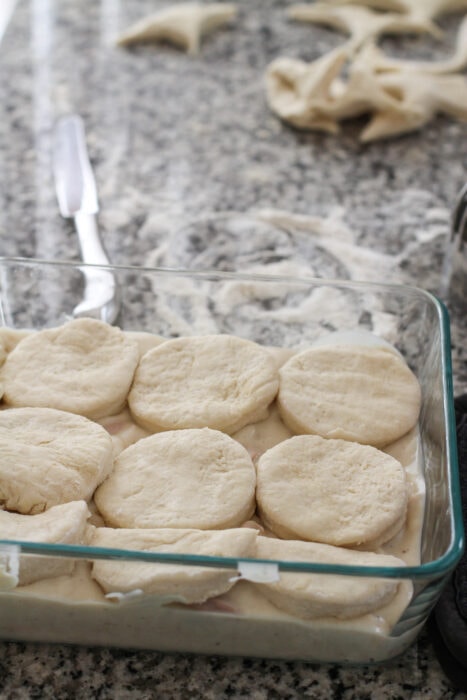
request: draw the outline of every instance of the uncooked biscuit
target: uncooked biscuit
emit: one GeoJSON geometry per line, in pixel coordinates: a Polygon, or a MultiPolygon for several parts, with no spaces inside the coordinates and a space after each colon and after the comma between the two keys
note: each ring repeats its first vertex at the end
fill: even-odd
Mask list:
{"type": "MultiPolygon", "coordinates": [[[[2,539],[24,542],[36,542],[58,544],[83,544],[88,520],[90,514],[86,502],[81,500],[55,506],[45,512],[35,515],[24,515],[0,510],[0,529],[2,539]]],[[[27,585],[41,579],[69,574],[73,571],[75,563],[73,559],[65,557],[48,557],[28,555],[20,557],[18,586],[27,585]]]]}
{"type": "Polygon", "coordinates": [[[0,505],[9,510],[25,514],[36,514],[56,505],[82,499],[90,499],[96,487],[110,472],[113,462],[113,446],[111,438],[104,428],[82,416],[47,408],[20,408],[0,411],[0,448],[2,456],[0,463],[0,505]]]}
{"type": "Polygon", "coordinates": [[[419,383],[403,359],[397,353],[382,347],[325,345],[311,348],[291,358],[280,370],[280,384],[278,396],[278,407],[284,422],[296,433],[318,434],[324,437],[350,440],[379,447],[394,441],[410,430],[416,423],[419,415],[421,396],[419,383]]]}
{"type": "MultiPolygon", "coordinates": [[[[126,561],[94,560],[93,564],[92,575],[107,593],[141,590],[145,593],[163,597],[165,602],[182,602],[188,604],[201,603],[230,589],[235,584],[235,572],[228,569],[126,561]]],[[[194,529],[124,529],[96,528],[90,542],[92,546],[130,550],[188,554],[221,557],[249,557],[254,555],[257,530],[245,528],[216,531],[202,531],[194,529]]]]}
{"type": "Polygon", "coordinates": [[[260,456],[267,450],[286,439],[290,438],[293,434],[283,422],[280,416],[275,401],[270,408],[268,417],[264,420],[248,424],[239,431],[233,434],[232,437],[245,447],[248,451],[254,463],[256,463],[260,456]]]}
{"type": "Polygon", "coordinates": [[[248,423],[267,418],[267,408],[277,394],[278,376],[275,360],[269,352],[254,342],[230,335],[209,335],[205,336],[184,337],[168,341],[145,354],[139,364],[128,400],[130,409],[137,422],[146,429],[176,429],[208,427],[230,433],[235,432],[248,423]]]}
{"type": "Polygon", "coordinates": [[[126,528],[181,528],[214,529],[234,527],[240,525],[254,513],[255,469],[248,453],[242,445],[223,433],[206,428],[163,432],[140,440],[122,452],[116,459],[113,472],[95,493],[96,504],[108,525],[126,528]]]}
{"type": "Polygon", "coordinates": [[[324,439],[318,436],[300,435],[280,443],[263,454],[257,465],[257,499],[259,511],[264,524],[278,536],[287,539],[302,539],[340,546],[354,546],[374,541],[386,535],[392,536],[397,525],[401,528],[405,518],[408,494],[404,469],[398,461],[375,448],[348,441],[324,439]]]}
{"type": "MultiPolygon", "coordinates": [[[[254,584],[274,605],[290,614],[306,619],[312,619],[329,616],[344,619],[353,618],[378,609],[390,602],[397,592],[399,584],[399,580],[354,576],[305,573],[281,572],[280,581],[271,583],[254,584]]],[[[264,559],[320,563],[330,565],[385,567],[404,567],[404,562],[396,557],[368,552],[360,552],[318,543],[280,540],[259,536],[256,542],[256,557],[264,559]]]]}
{"type": "Polygon", "coordinates": [[[105,428],[110,435],[114,445],[115,456],[125,449],[139,440],[149,435],[150,433],[135,423],[128,409],[126,408],[118,414],[111,416],[107,416],[96,421],[105,428]]]}
{"type": "Polygon", "coordinates": [[[92,419],[119,412],[124,405],[139,358],[138,344],[125,336],[122,331],[103,322],[88,318],[81,318],[69,322],[59,327],[36,332],[24,338],[8,356],[1,373],[5,389],[4,400],[7,404],[17,407],[33,406],[54,408],[82,415],[92,419]]]}

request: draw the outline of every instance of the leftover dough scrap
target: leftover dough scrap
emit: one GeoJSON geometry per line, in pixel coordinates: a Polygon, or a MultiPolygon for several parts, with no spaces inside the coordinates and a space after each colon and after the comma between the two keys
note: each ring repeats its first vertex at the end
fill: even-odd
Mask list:
{"type": "Polygon", "coordinates": [[[139,363],[128,399],[129,408],[136,421],[147,430],[167,430],[208,427],[230,433],[237,431],[248,423],[267,417],[267,408],[275,397],[278,387],[278,374],[275,360],[269,352],[254,342],[230,335],[209,335],[177,338],[166,342],[145,354],[139,363]]]}
{"type": "MultiPolygon", "coordinates": [[[[235,572],[231,570],[194,566],[124,561],[93,560],[92,575],[107,593],[141,590],[147,594],[157,595],[164,598],[164,602],[181,602],[187,604],[200,603],[227,591],[235,584],[235,572]]],[[[90,540],[90,546],[115,548],[151,552],[193,554],[202,556],[233,557],[254,557],[256,539],[259,531],[252,528],[239,528],[214,531],[202,531],[194,529],[124,529],[96,528],[90,540]]]]}
{"type": "Polygon", "coordinates": [[[400,12],[412,17],[422,20],[424,19],[431,20],[448,13],[467,10],[467,0],[328,0],[331,5],[346,5],[355,4],[362,5],[376,9],[381,10],[400,12]]]}
{"type": "Polygon", "coordinates": [[[2,456],[0,463],[0,505],[6,509],[24,514],[35,514],[57,505],[78,500],[89,500],[98,484],[102,482],[109,473],[113,464],[113,445],[110,437],[104,428],[82,416],[47,408],[20,408],[0,411],[0,448],[2,456]]]}
{"type": "Polygon", "coordinates": [[[237,10],[235,4],[218,3],[203,4],[195,2],[179,4],[162,10],[134,24],[117,39],[117,43],[122,46],[130,45],[135,43],[165,40],[181,47],[191,54],[195,54],[199,52],[201,41],[204,36],[221,26],[229,22],[236,16],[237,10]]]}
{"type": "Polygon", "coordinates": [[[353,546],[387,542],[404,524],[407,509],[408,491],[404,469],[398,461],[373,447],[343,440],[332,440],[310,435],[299,435],[282,442],[262,455],[257,464],[257,500],[260,517],[268,529],[283,539],[300,539],[341,546],[353,546]]]}
{"type": "MultiPolygon", "coordinates": [[[[344,619],[356,617],[378,609],[390,602],[397,592],[400,582],[394,579],[383,579],[363,577],[335,576],[305,573],[282,572],[278,582],[255,584],[265,597],[280,609],[304,619],[312,619],[329,616],[344,619]]],[[[371,552],[360,552],[313,542],[303,542],[258,536],[256,543],[256,557],[264,559],[273,559],[353,566],[364,566],[401,567],[405,565],[403,561],[395,557],[371,552]]]]}
{"type": "Polygon", "coordinates": [[[455,74],[437,75],[422,74],[415,72],[382,73],[378,78],[379,85],[389,94],[394,95],[399,102],[397,109],[389,109],[375,112],[361,135],[361,140],[365,142],[413,131],[424,126],[438,114],[443,113],[462,121],[467,121],[467,80],[464,76],[455,74]]]}
{"type": "Polygon", "coordinates": [[[139,358],[138,344],[127,336],[119,329],[104,322],[88,318],[82,318],[68,322],[61,326],[36,332],[22,339],[7,357],[1,373],[5,389],[4,402],[15,407],[48,407],[70,412],[93,419],[119,412],[123,408],[139,358]]]}
{"type": "Polygon", "coordinates": [[[430,22],[397,13],[379,13],[367,8],[356,5],[340,6],[334,6],[321,1],[313,4],[301,4],[290,7],[287,14],[291,19],[302,22],[308,22],[330,26],[350,35],[353,48],[357,48],[370,38],[374,38],[384,35],[406,33],[426,33],[439,34],[439,30],[430,22]]]}
{"type": "Polygon", "coordinates": [[[410,430],[417,423],[421,401],[421,391],[418,381],[402,358],[390,349],[355,345],[323,345],[303,351],[292,357],[280,370],[280,385],[277,401],[280,413],[287,426],[296,433],[313,433],[328,438],[338,438],[380,447],[397,439],[410,430]]]}
{"type": "MultiPolygon", "coordinates": [[[[87,522],[90,514],[86,502],[81,500],[55,506],[42,513],[34,515],[24,515],[0,510],[0,528],[2,539],[10,540],[59,544],[84,544],[87,522]]],[[[62,557],[25,555],[20,556],[19,578],[18,585],[22,586],[30,584],[41,579],[70,574],[73,570],[75,563],[73,559],[62,557]]]]}
{"type": "Polygon", "coordinates": [[[239,526],[253,514],[255,507],[255,470],[249,454],[244,447],[228,436],[218,431],[206,428],[163,432],[140,440],[122,452],[115,461],[113,472],[95,493],[95,502],[106,523],[115,527],[220,529],[239,526]]]}

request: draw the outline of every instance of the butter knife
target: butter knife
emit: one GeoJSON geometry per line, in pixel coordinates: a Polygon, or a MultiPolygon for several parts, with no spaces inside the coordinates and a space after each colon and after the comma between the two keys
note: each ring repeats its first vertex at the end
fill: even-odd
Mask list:
{"type": "Polygon", "coordinates": [[[63,217],[73,219],[78,238],[82,260],[88,266],[80,268],[84,278],[83,300],[73,309],[73,317],[89,316],[114,324],[120,309],[118,288],[114,273],[101,267],[109,265],[109,260],[102,244],[98,228],[97,215],[99,209],[96,185],[87,150],[85,132],[83,121],[79,115],[72,114],[59,119],[55,127],[53,154],[53,169],[56,193],[60,212],[63,217]]]}

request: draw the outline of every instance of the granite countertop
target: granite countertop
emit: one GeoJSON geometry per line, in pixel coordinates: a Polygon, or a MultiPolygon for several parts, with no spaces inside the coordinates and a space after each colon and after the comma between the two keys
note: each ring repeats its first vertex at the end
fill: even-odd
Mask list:
{"type": "MultiPolygon", "coordinates": [[[[90,155],[95,169],[101,207],[100,224],[106,248],[113,263],[217,267],[221,269],[255,268],[308,271],[312,274],[409,283],[439,294],[449,233],[450,211],[458,191],[467,179],[466,125],[440,115],[418,133],[363,146],[358,140],[364,119],[348,121],[339,135],[298,132],[281,123],[267,108],[263,88],[264,68],[279,54],[311,60],[342,42],[342,35],[322,27],[293,24],[284,18],[284,0],[241,1],[238,22],[212,35],[195,58],[169,46],[141,46],[126,50],[114,47],[116,33],[164,3],[147,0],[132,1],[23,0],[16,8],[0,46],[0,255],[79,260],[74,227],[58,215],[51,172],[52,129],[57,116],[75,110],[85,119],[90,155]],[[204,221],[219,212],[265,212],[297,216],[297,240],[291,235],[286,251],[275,257],[257,241],[228,242],[212,239],[212,230],[204,221]],[[293,248],[305,229],[314,245],[307,258],[293,248]],[[351,242],[352,255],[338,241],[351,242]]],[[[359,698],[459,698],[441,671],[425,631],[416,642],[401,659],[380,666],[358,668],[237,658],[195,657],[148,652],[14,643],[0,643],[0,698],[204,698],[359,698]]],[[[441,18],[446,34],[445,42],[424,37],[388,39],[382,44],[388,51],[425,58],[448,56],[459,17],[441,18]]],[[[467,391],[465,308],[460,301],[445,296],[451,316],[455,392],[467,391]]]]}

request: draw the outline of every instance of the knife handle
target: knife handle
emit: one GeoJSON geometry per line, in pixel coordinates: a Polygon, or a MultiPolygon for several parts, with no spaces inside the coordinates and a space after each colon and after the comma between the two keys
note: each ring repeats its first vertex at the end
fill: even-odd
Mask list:
{"type": "Polygon", "coordinates": [[[98,228],[96,215],[79,212],[73,217],[78,238],[83,263],[93,265],[89,268],[83,267],[81,271],[84,277],[84,283],[83,300],[74,308],[73,317],[90,316],[111,323],[115,322],[120,310],[120,301],[117,282],[112,271],[93,266],[101,265],[109,265],[109,260],[103,247],[98,228]]]}
{"type": "Polygon", "coordinates": [[[99,233],[96,215],[79,212],[73,216],[78,237],[81,254],[82,259],[84,263],[98,265],[109,265],[109,259],[104,249],[99,233]]]}

